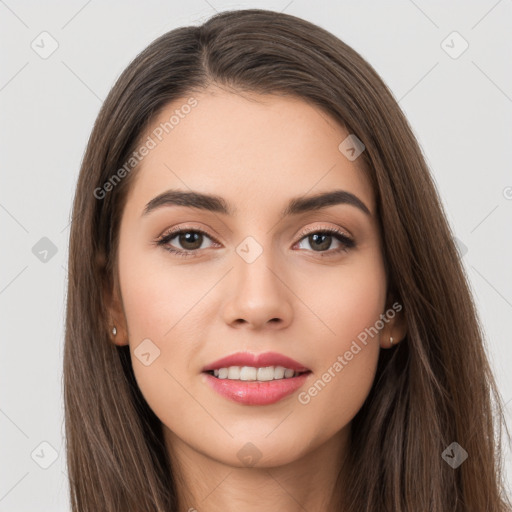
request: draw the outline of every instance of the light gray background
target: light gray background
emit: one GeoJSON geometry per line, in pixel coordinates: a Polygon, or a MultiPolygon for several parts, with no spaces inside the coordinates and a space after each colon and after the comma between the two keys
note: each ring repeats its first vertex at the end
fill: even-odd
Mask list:
{"type": "MultiPolygon", "coordinates": [[[[464,262],[488,338],[488,350],[510,419],[512,415],[512,348],[509,324],[512,314],[512,114],[512,36],[512,4],[511,0],[431,2],[417,0],[320,2],[293,0],[230,3],[219,0],[197,0],[189,2],[135,1],[112,3],[78,0],[64,3],[0,0],[1,65],[0,70],[0,126],[1,170],[0,207],[2,262],[0,269],[0,305],[2,313],[1,386],[0,412],[1,450],[0,511],[69,511],[63,432],[62,379],[63,328],[70,207],[81,159],[96,115],[113,82],[135,55],[154,39],[174,27],[202,23],[217,10],[254,7],[283,11],[305,18],[333,32],[365,57],[390,87],[409,120],[430,165],[454,232],[465,247],[464,262]],[[30,47],[33,40],[41,46],[39,33],[47,30],[60,46],[45,60],[30,47]],[[452,58],[441,43],[455,30],[470,44],[458,58],[452,58]],[[43,263],[31,250],[43,236],[50,239],[58,251],[43,263]],[[45,442],[54,447],[56,460],[45,470],[39,465],[52,463],[52,449],[45,442]]],[[[462,43],[451,36],[446,43],[456,53],[462,43]]],[[[507,449],[507,473],[512,479],[512,456],[507,449]]]]}

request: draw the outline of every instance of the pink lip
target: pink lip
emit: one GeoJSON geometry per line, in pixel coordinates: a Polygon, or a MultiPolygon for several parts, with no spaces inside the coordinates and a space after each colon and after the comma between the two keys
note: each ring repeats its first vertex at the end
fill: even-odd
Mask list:
{"type": "Polygon", "coordinates": [[[224,379],[219,379],[205,372],[204,377],[208,385],[219,394],[233,401],[247,405],[267,405],[272,404],[291,394],[303,385],[311,372],[307,372],[292,378],[270,381],[243,381],[224,379]]]}
{"type": "Polygon", "coordinates": [[[267,352],[259,354],[254,354],[247,352],[239,352],[220,359],[204,367],[202,371],[205,372],[221,368],[226,368],[232,366],[246,366],[259,368],[261,367],[280,366],[298,371],[309,371],[309,369],[300,363],[288,357],[278,353],[272,352],[267,352]]]}

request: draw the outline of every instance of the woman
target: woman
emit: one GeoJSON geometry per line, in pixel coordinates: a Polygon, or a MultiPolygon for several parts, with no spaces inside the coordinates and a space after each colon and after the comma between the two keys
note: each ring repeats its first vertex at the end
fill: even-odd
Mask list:
{"type": "Polygon", "coordinates": [[[156,40],[129,65],[106,98],[90,138],[77,185],[70,239],[69,280],[64,371],[67,453],[73,511],[283,510],[396,511],[504,511],[510,506],[499,469],[503,407],[483,346],[483,338],[465,274],[428,168],[406,119],[384,83],[364,59],[336,37],[311,23],[282,13],[253,9],[219,13],[201,26],[175,29],[156,40]]]}

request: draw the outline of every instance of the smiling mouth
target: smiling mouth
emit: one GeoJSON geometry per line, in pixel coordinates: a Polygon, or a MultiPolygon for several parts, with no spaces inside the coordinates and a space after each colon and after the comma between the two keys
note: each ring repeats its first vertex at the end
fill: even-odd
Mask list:
{"type": "Polygon", "coordinates": [[[256,368],[257,367],[241,366],[231,366],[202,372],[212,376],[220,380],[229,380],[253,382],[266,382],[278,380],[285,380],[294,378],[307,373],[311,373],[311,370],[303,371],[298,371],[280,366],[272,366],[256,368]]]}

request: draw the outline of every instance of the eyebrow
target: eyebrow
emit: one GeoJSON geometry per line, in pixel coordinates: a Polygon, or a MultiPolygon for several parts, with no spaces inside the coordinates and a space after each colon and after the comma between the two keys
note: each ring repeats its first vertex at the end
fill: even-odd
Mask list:
{"type": "MultiPolygon", "coordinates": [[[[210,195],[192,191],[168,190],[154,198],[147,203],[142,215],[144,216],[157,209],[166,206],[181,206],[234,216],[236,209],[232,208],[222,197],[215,195],[210,195]]],[[[310,196],[300,196],[291,199],[288,204],[280,213],[280,218],[312,211],[316,211],[327,207],[339,204],[346,204],[356,207],[370,217],[371,213],[367,206],[355,195],[345,190],[334,190],[327,192],[320,193],[310,196]]]]}

